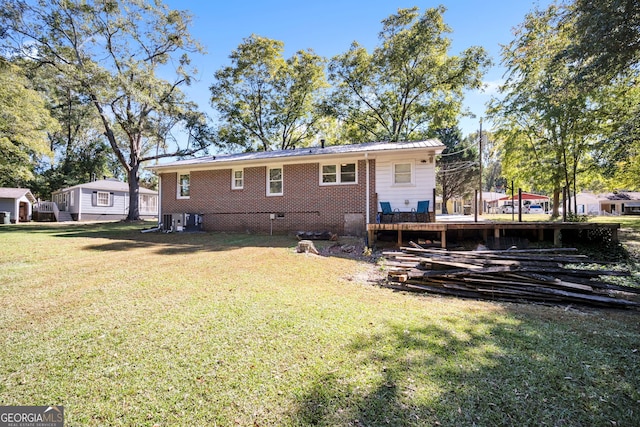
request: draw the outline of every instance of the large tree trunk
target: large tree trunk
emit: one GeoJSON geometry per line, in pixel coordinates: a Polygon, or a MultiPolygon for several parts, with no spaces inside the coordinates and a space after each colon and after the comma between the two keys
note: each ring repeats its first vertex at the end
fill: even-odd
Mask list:
{"type": "Polygon", "coordinates": [[[139,164],[137,164],[128,171],[129,197],[129,210],[127,218],[128,221],[140,220],[139,205],[139,164]]]}
{"type": "Polygon", "coordinates": [[[559,215],[560,192],[560,190],[558,189],[554,189],[553,194],[553,203],[552,218],[557,218],[559,215]]]}

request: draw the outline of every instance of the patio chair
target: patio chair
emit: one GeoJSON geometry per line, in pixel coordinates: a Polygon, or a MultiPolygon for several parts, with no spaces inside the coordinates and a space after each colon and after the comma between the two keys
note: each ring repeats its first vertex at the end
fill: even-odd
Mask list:
{"type": "Polygon", "coordinates": [[[384,218],[389,216],[391,217],[391,221],[389,222],[393,222],[395,217],[395,214],[400,212],[397,208],[394,212],[391,207],[390,202],[379,202],[381,207],[381,222],[385,222],[384,218]]]}
{"type": "Polygon", "coordinates": [[[413,215],[414,213],[415,221],[418,222],[419,215],[424,218],[423,222],[429,222],[429,202],[428,200],[426,201],[418,201],[418,204],[416,209],[411,208],[413,209],[412,210],[413,215]]]}

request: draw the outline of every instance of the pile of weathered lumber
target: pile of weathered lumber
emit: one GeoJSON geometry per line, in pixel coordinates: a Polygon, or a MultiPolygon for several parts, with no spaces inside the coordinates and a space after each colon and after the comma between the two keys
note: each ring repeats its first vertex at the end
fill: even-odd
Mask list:
{"type": "Polygon", "coordinates": [[[462,251],[452,251],[422,248],[412,242],[410,247],[402,247],[400,251],[384,252],[388,270],[388,285],[398,289],[474,298],[573,304],[576,303],[615,308],[640,308],[640,300],[632,298],[640,294],[640,288],[614,285],[601,280],[601,276],[630,276],[629,271],[579,268],[584,264],[599,264],[578,253],[575,248],[529,249],[462,251]]]}

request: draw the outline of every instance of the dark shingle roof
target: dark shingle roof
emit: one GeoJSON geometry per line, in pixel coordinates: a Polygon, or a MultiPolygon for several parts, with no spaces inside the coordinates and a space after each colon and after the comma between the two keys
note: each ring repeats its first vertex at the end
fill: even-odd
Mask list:
{"type": "Polygon", "coordinates": [[[640,193],[636,192],[632,192],[620,191],[619,192],[609,193],[603,196],[607,199],[613,201],[618,200],[636,200],[640,199],[640,193]]]}

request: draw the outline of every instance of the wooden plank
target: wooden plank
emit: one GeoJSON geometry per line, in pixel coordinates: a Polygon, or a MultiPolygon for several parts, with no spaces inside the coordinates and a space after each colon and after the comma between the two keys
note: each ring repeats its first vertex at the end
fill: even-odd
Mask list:
{"type": "Polygon", "coordinates": [[[484,268],[480,265],[468,263],[456,262],[430,258],[422,260],[428,262],[433,266],[453,267],[458,268],[464,268],[474,270],[484,268]]]}
{"type": "Polygon", "coordinates": [[[593,279],[594,278],[580,278],[573,276],[566,276],[558,275],[557,277],[562,280],[571,280],[579,283],[588,284],[593,287],[600,290],[623,292],[636,294],[640,294],[640,288],[636,287],[624,286],[617,285],[593,279]]]}
{"type": "Polygon", "coordinates": [[[558,275],[586,277],[615,276],[622,277],[630,275],[630,272],[626,271],[608,270],[598,270],[576,269],[571,269],[559,267],[555,268],[542,269],[536,266],[524,266],[517,271],[526,272],[533,272],[531,273],[540,272],[550,274],[558,275]]]}
{"type": "Polygon", "coordinates": [[[510,254],[529,253],[540,254],[572,252],[577,252],[577,248],[550,248],[528,249],[498,250],[463,251],[456,251],[448,250],[444,251],[441,249],[426,248],[410,247],[401,247],[401,251],[409,251],[413,252],[415,248],[418,252],[437,253],[458,254],[503,254],[505,253],[510,254]]]}
{"type": "Polygon", "coordinates": [[[559,281],[539,283],[528,281],[517,281],[509,278],[503,279],[496,277],[483,278],[469,277],[464,277],[465,282],[478,283],[483,283],[506,286],[517,286],[524,287],[539,288],[542,286],[562,288],[568,288],[574,290],[590,292],[594,291],[591,286],[578,284],[569,282],[559,281]]]}
{"type": "Polygon", "coordinates": [[[415,268],[419,268],[422,266],[418,263],[414,262],[394,261],[389,260],[384,264],[389,268],[404,268],[408,269],[415,268]]]}
{"type": "Polygon", "coordinates": [[[544,276],[537,274],[532,275],[532,274],[513,273],[511,274],[506,274],[505,276],[518,279],[528,280],[532,283],[555,287],[559,286],[564,287],[581,290],[589,292],[593,292],[593,286],[587,283],[579,283],[572,279],[567,280],[563,280],[550,276],[544,276]]]}
{"type": "Polygon", "coordinates": [[[480,267],[499,266],[509,266],[515,269],[530,267],[544,270],[545,269],[561,268],[563,264],[550,261],[528,261],[530,262],[511,260],[500,260],[496,259],[492,260],[488,259],[477,259],[453,257],[440,257],[432,258],[420,257],[420,263],[429,263],[439,261],[444,262],[466,264],[476,265],[480,267]]]}
{"type": "Polygon", "coordinates": [[[536,253],[537,252],[517,251],[518,250],[510,251],[446,251],[444,254],[443,251],[439,251],[409,247],[402,248],[402,250],[409,253],[416,253],[446,256],[455,256],[469,258],[492,259],[528,260],[534,259],[539,260],[546,260],[551,259],[555,261],[560,261],[568,263],[594,262],[584,255],[565,256],[552,254],[548,251],[536,253]]]}
{"type": "MultiPolygon", "coordinates": [[[[423,277],[427,278],[432,277],[438,277],[453,278],[455,277],[469,275],[470,271],[467,269],[461,269],[457,270],[449,270],[423,271],[423,277]]],[[[506,266],[499,266],[495,267],[485,267],[473,270],[474,274],[482,274],[501,273],[508,272],[512,271],[510,267],[506,266]]]]}

